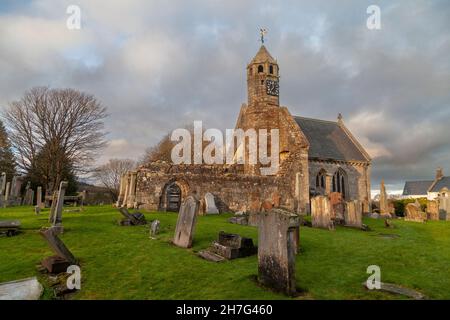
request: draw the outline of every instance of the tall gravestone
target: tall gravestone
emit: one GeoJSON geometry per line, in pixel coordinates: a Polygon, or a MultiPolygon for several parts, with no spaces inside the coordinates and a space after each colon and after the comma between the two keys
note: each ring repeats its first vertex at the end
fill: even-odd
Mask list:
{"type": "Polygon", "coordinates": [[[42,265],[51,273],[58,274],[67,271],[67,268],[71,265],[77,265],[77,260],[74,256],[68,249],[65,245],[57,236],[57,235],[52,228],[40,230],[40,233],[47,242],[49,246],[55,254],[54,256],[48,257],[42,261],[42,265]]]}
{"type": "Polygon", "coordinates": [[[329,198],[326,196],[316,196],[311,199],[311,214],[312,226],[317,228],[334,229],[334,223],[331,216],[331,207],[329,198]]]}
{"type": "Polygon", "coordinates": [[[208,193],[205,194],[205,203],[206,207],[205,212],[207,214],[219,214],[219,211],[216,206],[215,202],[214,195],[208,192],[208,193]]]}
{"type": "Polygon", "coordinates": [[[427,211],[427,216],[428,220],[439,220],[439,200],[428,200],[427,203],[427,208],[426,213],[427,211]]]}
{"type": "Polygon", "coordinates": [[[42,201],[42,187],[40,186],[37,187],[36,200],[36,206],[40,208],[41,209],[43,209],[45,207],[43,202],[42,201]]]}
{"type": "Polygon", "coordinates": [[[272,209],[271,211],[260,213],[258,218],[258,280],[261,284],[274,290],[288,295],[292,295],[296,293],[295,269],[296,243],[296,236],[300,221],[299,216],[282,209],[272,209]]]}
{"type": "Polygon", "coordinates": [[[362,205],[361,201],[355,200],[351,201],[346,202],[345,219],[345,225],[352,227],[361,228],[362,228],[362,205]]]}
{"type": "Polygon", "coordinates": [[[381,181],[380,190],[380,194],[379,203],[380,215],[390,215],[389,208],[388,199],[384,182],[384,180],[381,181]]]}
{"type": "Polygon", "coordinates": [[[56,207],[57,203],[58,191],[54,191],[52,195],[52,200],[50,209],[49,220],[50,223],[53,223],[56,207]]]}
{"type": "Polygon", "coordinates": [[[439,219],[442,220],[450,221],[450,196],[446,195],[441,195],[439,198],[439,219]]]}
{"type": "Polygon", "coordinates": [[[57,234],[63,233],[64,227],[63,229],[62,220],[62,215],[64,200],[65,193],[68,185],[68,181],[61,181],[57,199],[52,228],[55,232],[57,234]]]}
{"type": "Polygon", "coordinates": [[[4,205],[7,206],[8,204],[8,203],[10,196],[10,182],[7,182],[6,185],[5,192],[4,201],[4,205]]]}
{"type": "Polygon", "coordinates": [[[6,184],[6,173],[4,172],[2,172],[0,180],[0,185],[1,191],[0,189],[0,194],[3,195],[5,194],[6,184]]]}
{"type": "Polygon", "coordinates": [[[192,244],[196,221],[199,209],[199,200],[193,196],[189,196],[182,204],[180,208],[174,237],[173,242],[177,246],[185,248],[191,248],[192,244]]]}

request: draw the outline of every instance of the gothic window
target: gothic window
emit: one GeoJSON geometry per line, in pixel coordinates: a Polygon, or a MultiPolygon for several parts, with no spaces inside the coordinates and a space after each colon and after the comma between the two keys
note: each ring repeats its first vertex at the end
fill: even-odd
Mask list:
{"type": "Polygon", "coordinates": [[[269,73],[272,74],[273,74],[274,69],[273,66],[274,65],[270,65],[269,69],[269,73]]]}
{"type": "Polygon", "coordinates": [[[343,169],[339,168],[335,173],[332,180],[332,191],[341,193],[344,200],[346,198],[347,190],[347,177],[346,173],[343,169]]]}
{"type": "Polygon", "coordinates": [[[320,170],[316,177],[316,187],[319,188],[325,189],[326,177],[325,179],[326,173],[324,169],[320,170]]]}
{"type": "Polygon", "coordinates": [[[264,71],[264,67],[261,65],[259,65],[258,68],[258,73],[263,73],[264,71]]]}

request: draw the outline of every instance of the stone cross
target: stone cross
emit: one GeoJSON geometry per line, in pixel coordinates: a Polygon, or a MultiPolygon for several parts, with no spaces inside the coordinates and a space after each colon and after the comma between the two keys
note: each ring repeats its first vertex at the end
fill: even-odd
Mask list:
{"type": "Polygon", "coordinates": [[[263,28],[260,28],[261,43],[264,44],[264,37],[267,33],[268,32],[267,29],[263,28]]]}
{"type": "Polygon", "coordinates": [[[300,221],[299,216],[282,209],[273,209],[270,211],[259,214],[258,227],[258,281],[265,286],[279,292],[282,292],[288,295],[296,294],[295,266],[296,246],[295,239],[300,221]]]}
{"type": "Polygon", "coordinates": [[[63,232],[62,219],[62,215],[64,200],[65,193],[68,185],[68,181],[62,181],[60,184],[55,212],[54,216],[53,225],[52,227],[58,232],[56,233],[61,233],[63,232]]]}
{"type": "Polygon", "coordinates": [[[173,242],[177,246],[185,248],[190,248],[192,245],[193,238],[196,221],[199,210],[199,200],[193,196],[188,196],[181,206],[179,213],[174,237],[173,242]]]}
{"type": "Polygon", "coordinates": [[[205,209],[206,214],[218,214],[219,212],[219,211],[216,206],[215,202],[214,195],[208,192],[208,193],[205,194],[205,198],[206,210],[205,209]]]}

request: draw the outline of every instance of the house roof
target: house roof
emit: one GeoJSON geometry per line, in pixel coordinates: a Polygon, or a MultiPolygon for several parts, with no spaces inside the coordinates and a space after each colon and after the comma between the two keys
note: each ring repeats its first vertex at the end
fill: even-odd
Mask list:
{"type": "Polygon", "coordinates": [[[432,180],[425,180],[421,181],[406,181],[405,184],[403,192],[403,196],[420,195],[427,195],[428,190],[434,181],[432,180]]]}
{"type": "Polygon", "coordinates": [[[342,125],[337,122],[314,119],[295,116],[294,118],[297,123],[309,142],[310,146],[309,151],[309,157],[325,160],[358,161],[368,162],[370,159],[362,148],[352,136],[348,130],[342,125]]]}
{"type": "Polygon", "coordinates": [[[437,181],[432,187],[431,190],[428,191],[432,192],[439,192],[445,187],[449,189],[450,189],[450,177],[443,177],[437,181]]]}

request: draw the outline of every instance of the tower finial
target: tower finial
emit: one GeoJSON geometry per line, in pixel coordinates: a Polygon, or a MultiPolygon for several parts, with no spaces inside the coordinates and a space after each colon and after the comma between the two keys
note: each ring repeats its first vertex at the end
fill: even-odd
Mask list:
{"type": "Polygon", "coordinates": [[[268,32],[266,28],[260,28],[261,42],[263,45],[264,43],[264,37],[267,33],[268,32]]]}

